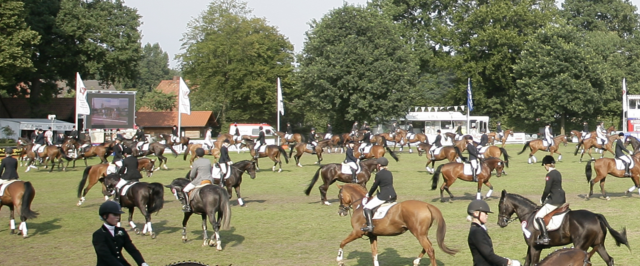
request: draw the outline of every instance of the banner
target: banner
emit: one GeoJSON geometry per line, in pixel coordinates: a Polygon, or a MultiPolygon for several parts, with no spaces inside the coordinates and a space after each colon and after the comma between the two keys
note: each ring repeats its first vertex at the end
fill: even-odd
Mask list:
{"type": "Polygon", "coordinates": [[[277,108],[277,112],[278,112],[282,115],[284,115],[284,106],[282,94],[282,90],[279,76],[277,79],[277,101],[278,103],[277,108]]]}
{"type": "Polygon", "coordinates": [[[87,90],[81,78],[79,73],[77,71],[76,80],[76,113],[79,114],[89,115],[90,113],[90,108],[87,101],[87,90]]]}
{"type": "Polygon", "coordinates": [[[179,110],[179,114],[184,113],[188,115],[190,115],[190,106],[189,95],[190,91],[183,79],[180,76],[179,95],[179,104],[178,108],[179,110]]]}
{"type": "Polygon", "coordinates": [[[626,78],[623,78],[622,87],[622,102],[623,112],[628,110],[629,106],[628,107],[627,93],[626,82],[626,78]]]}
{"type": "Polygon", "coordinates": [[[468,79],[468,86],[467,90],[468,98],[467,104],[468,108],[468,111],[473,111],[473,104],[471,88],[471,82],[469,77],[468,79]]]}

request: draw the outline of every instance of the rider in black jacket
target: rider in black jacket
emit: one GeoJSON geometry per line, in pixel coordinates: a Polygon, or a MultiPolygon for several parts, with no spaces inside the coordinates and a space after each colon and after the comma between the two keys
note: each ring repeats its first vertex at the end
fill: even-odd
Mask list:
{"type": "Polygon", "coordinates": [[[349,141],[347,145],[345,163],[349,165],[351,169],[352,173],[352,177],[353,183],[358,183],[357,176],[357,172],[359,168],[359,164],[358,160],[354,155],[354,149],[353,149],[355,144],[354,141],[349,141]]]}
{"type": "Polygon", "coordinates": [[[367,232],[372,232],[374,228],[372,224],[372,209],[377,207],[386,202],[392,202],[397,199],[397,195],[393,186],[393,176],[391,172],[387,170],[388,160],[384,157],[377,159],[378,174],[376,174],[374,184],[373,184],[363,200],[364,207],[363,208],[364,213],[367,224],[367,226],[360,229],[367,232]],[[369,196],[373,194],[379,187],[380,190],[375,197],[373,197],[369,200],[369,196]]]}
{"type": "Polygon", "coordinates": [[[548,236],[548,233],[545,225],[543,219],[546,215],[566,202],[565,192],[562,187],[562,176],[560,172],[555,169],[555,161],[553,157],[548,155],[542,159],[542,164],[548,172],[545,178],[545,188],[540,201],[544,204],[536,214],[534,219],[538,225],[541,234],[539,238],[536,242],[541,245],[548,245],[550,240],[548,236]]]}
{"type": "Polygon", "coordinates": [[[471,136],[467,136],[467,143],[468,143],[466,148],[468,152],[469,156],[468,160],[471,165],[472,171],[473,180],[474,182],[478,182],[476,171],[478,166],[478,158],[479,156],[478,151],[476,147],[473,143],[473,139],[471,136]]]}
{"type": "Polygon", "coordinates": [[[259,128],[260,131],[257,139],[256,140],[257,146],[256,144],[255,150],[255,154],[254,158],[257,159],[259,158],[259,151],[261,147],[261,146],[266,145],[265,136],[265,134],[261,125],[259,128]]]}
{"type": "Polygon", "coordinates": [[[312,145],[311,146],[311,148],[312,154],[316,154],[316,153],[315,149],[318,143],[317,143],[316,139],[315,128],[311,128],[311,131],[308,138],[308,144],[312,145]]]}
{"type": "Polygon", "coordinates": [[[473,266],[502,266],[507,265],[516,266],[520,266],[520,262],[516,260],[512,260],[496,255],[493,249],[492,241],[487,231],[485,224],[488,219],[488,213],[492,213],[487,203],[482,200],[474,200],[468,205],[467,212],[472,223],[471,224],[468,237],[468,243],[473,259],[473,266]]]}

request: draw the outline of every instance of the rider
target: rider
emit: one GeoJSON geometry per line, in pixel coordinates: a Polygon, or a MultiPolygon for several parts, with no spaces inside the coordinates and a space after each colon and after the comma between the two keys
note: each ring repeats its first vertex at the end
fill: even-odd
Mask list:
{"type": "Polygon", "coordinates": [[[122,164],[124,149],[121,143],[121,139],[116,137],[115,144],[113,147],[113,155],[112,164],[115,164],[117,169],[116,171],[117,171],[121,168],[123,164],[122,164]]]}
{"type": "Polygon", "coordinates": [[[40,157],[38,152],[39,148],[45,145],[45,138],[42,132],[42,129],[38,129],[36,134],[37,134],[34,141],[34,145],[32,149],[32,150],[35,154],[35,158],[40,161],[40,157]]]}
{"type": "Polygon", "coordinates": [[[361,126],[360,130],[370,130],[370,128],[367,122],[368,121],[364,121],[363,125],[361,126]]]}
{"type": "Polygon", "coordinates": [[[17,172],[17,168],[18,164],[16,159],[12,157],[13,149],[11,148],[5,148],[5,158],[1,160],[0,165],[0,185],[14,179],[20,179],[17,172]]]}
{"type": "Polygon", "coordinates": [[[489,206],[484,200],[474,200],[468,205],[467,212],[469,216],[466,218],[472,222],[470,228],[468,238],[468,243],[473,259],[473,265],[502,265],[521,266],[520,262],[516,260],[512,260],[498,255],[494,253],[492,241],[487,231],[485,224],[488,220],[488,213],[491,213],[489,206]]]}
{"type": "Polygon", "coordinates": [[[440,148],[442,147],[441,140],[441,131],[439,128],[437,131],[437,135],[429,150],[430,155],[431,153],[432,160],[434,160],[434,151],[437,149],[435,148],[440,148]]]}
{"type": "Polygon", "coordinates": [[[77,141],[79,137],[78,132],[75,125],[72,128],[72,129],[68,137],[73,139],[77,141]]]}
{"type": "Polygon", "coordinates": [[[262,126],[260,126],[259,129],[259,134],[257,139],[256,140],[257,145],[256,145],[255,149],[255,153],[254,158],[257,159],[259,158],[259,152],[260,148],[264,145],[266,145],[265,136],[265,134],[262,126]]]}
{"type": "Polygon", "coordinates": [[[597,127],[596,130],[597,137],[600,141],[601,142],[603,147],[607,142],[606,132],[604,130],[603,126],[603,122],[599,122],[597,127]]]}
{"type": "Polygon", "coordinates": [[[172,142],[177,143],[179,139],[179,134],[178,129],[176,125],[173,125],[172,129],[171,138],[172,142]]]}
{"type": "Polygon", "coordinates": [[[124,139],[124,135],[123,137],[122,132],[119,128],[117,129],[116,130],[116,138],[120,138],[121,140],[124,139]]]}
{"type": "Polygon", "coordinates": [[[632,176],[630,170],[631,159],[630,156],[624,154],[623,151],[625,151],[629,154],[631,154],[626,148],[623,143],[623,138],[624,140],[625,134],[621,131],[618,135],[618,139],[616,140],[615,149],[615,155],[616,159],[618,159],[622,160],[625,164],[625,172],[624,176],[626,177],[630,177],[632,176]]]}
{"type": "Polygon", "coordinates": [[[204,143],[206,144],[208,149],[211,150],[213,146],[212,133],[212,129],[210,126],[205,133],[204,143]]]}
{"type": "Polygon", "coordinates": [[[120,189],[127,183],[131,181],[137,181],[143,177],[138,169],[138,158],[131,156],[132,152],[131,148],[127,147],[122,150],[125,158],[122,162],[122,166],[119,171],[120,179],[116,186],[116,191],[114,197],[114,201],[119,202],[120,200],[120,189]]]}
{"type": "MultiPolygon", "coordinates": [[[[211,175],[212,170],[212,166],[210,160],[203,158],[204,154],[204,149],[198,147],[195,152],[197,157],[190,172],[189,177],[192,181],[187,185],[183,189],[183,197],[179,197],[183,204],[183,212],[191,212],[190,203],[188,192],[195,188],[195,186],[200,185],[202,181],[208,180],[213,184],[214,182],[211,175]]],[[[223,180],[221,179],[221,185],[223,180]]]]}
{"type": "Polygon", "coordinates": [[[390,126],[390,130],[389,134],[391,139],[394,139],[395,137],[396,132],[398,128],[397,127],[397,123],[395,122],[393,122],[391,128],[390,126]]]}
{"type": "Polygon", "coordinates": [[[287,127],[285,136],[285,140],[290,139],[292,137],[293,133],[292,127],[290,123],[291,122],[287,122],[287,127]]]}
{"type": "Polygon", "coordinates": [[[474,142],[472,137],[471,136],[467,136],[467,146],[466,148],[468,152],[469,156],[468,161],[471,165],[472,171],[473,181],[476,182],[478,181],[476,171],[477,171],[478,163],[478,151],[476,147],[473,143],[474,142]]]}
{"type": "Polygon", "coordinates": [[[145,143],[147,143],[146,137],[142,127],[138,127],[134,136],[134,140],[138,141],[137,142],[137,149],[140,150],[145,143]]]}
{"type": "Polygon", "coordinates": [[[455,132],[458,136],[463,136],[462,129],[462,125],[459,124],[455,132]]]}
{"type": "Polygon", "coordinates": [[[388,161],[385,157],[377,158],[377,167],[378,173],[376,174],[374,183],[363,199],[363,206],[364,215],[366,220],[367,226],[360,230],[367,232],[372,232],[374,228],[372,224],[372,209],[377,207],[386,202],[392,202],[396,200],[397,196],[393,184],[393,174],[387,169],[388,161]],[[369,200],[369,196],[373,194],[379,187],[380,189],[379,193],[374,197],[369,200]]]}
{"type": "Polygon", "coordinates": [[[407,127],[407,134],[406,138],[408,139],[412,139],[414,135],[413,126],[411,122],[410,122],[407,127]]]}
{"type": "Polygon", "coordinates": [[[351,169],[353,183],[357,184],[358,183],[357,176],[357,172],[359,169],[359,159],[357,159],[354,155],[354,150],[353,150],[355,143],[354,141],[349,141],[347,145],[347,149],[346,154],[345,163],[349,165],[351,169]]]}
{"type": "Polygon", "coordinates": [[[479,148],[484,147],[488,145],[488,136],[485,129],[482,129],[481,131],[482,135],[481,136],[480,143],[478,145],[479,148]]]}
{"type": "Polygon", "coordinates": [[[122,255],[122,247],[126,250],[136,262],[139,266],[148,266],[141,254],[132,242],[125,228],[117,227],[117,223],[120,221],[120,217],[123,212],[120,205],[116,202],[110,201],[106,201],[99,207],[99,216],[104,223],[102,227],[93,233],[92,241],[97,257],[97,266],[114,265],[130,265],[122,255]]]}
{"type": "Polygon", "coordinates": [[[48,127],[48,129],[44,134],[47,145],[53,145],[54,142],[53,135],[54,137],[53,132],[51,127],[48,127]]]}
{"type": "Polygon", "coordinates": [[[312,127],[308,139],[307,143],[311,145],[311,148],[312,154],[316,154],[315,149],[318,143],[317,142],[315,138],[316,138],[315,133],[315,128],[312,127]]]}
{"type": "Polygon", "coordinates": [[[554,144],[553,136],[551,132],[550,123],[547,123],[545,126],[544,137],[545,135],[545,140],[546,140],[548,144],[547,149],[547,151],[550,151],[550,146],[551,148],[554,144]]]}
{"type": "Polygon", "coordinates": [[[364,132],[362,142],[366,145],[361,145],[360,149],[361,151],[361,156],[359,157],[363,158],[365,156],[364,151],[365,148],[371,146],[371,135],[368,129],[368,127],[367,127],[363,129],[364,132]]]}
{"type": "Polygon", "coordinates": [[[499,140],[500,138],[500,141],[503,137],[503,131],[501,127],[501,122],[497,122],[496,133],[499,140]]]}
{"type": "Polygon", "coordinates": [[[590,133],[587,121],[584,121],[583,124],[583,132],[582,130],[583,139],[586,139],[590,133]]]}
{"type": "Polygon", "coordinates": [[[54,145],[61,147],[64,142],[65,138],[64,134],[63,132],[59,132],[54,139],[54,145]]]}
{"type": "Polygon", "coordinates": [[[241,139],[241,137],[240,132],[238,127],[237,122],[234,122],[234,128],[235,126],[234,133],[234,140],[236,141],[240,141],[241,139]]]}
{"type": "Polygon", "coordinates": [[[225,139],[222,144],[221,148],[220,149],[220,156],[218,160],[218,163],[220,167],[222,173],[220,177],[220,186],[224,188],[224,182],[227,177],[231,174],[231,166],[233,163],[230,158],[228,152],[228,148],[230,145],[230,141],[227,139],[225,139]]]}
{"type": "Polygon", "coordinates": [[[544,245],[548,245],[550,240],[543,220],[544,216],[557,208],[566,202],[565,193],[562,187],[562,176],[560,172],[555,169],[555,161],[553,157],[548,155],[542,159],[542,164],[548,172],[545,178],[546,182],[543,194],[540,202],[544,204],[536,214],[534,218],[541,232],[541,234],[537,241],[537,244],[544,245]]]}
{"type": "Polygon", "coordinates": [[[331,139],[332,135],[332,127],[330,123],[327,123],[327,127],[325,137],[324,139],[331,139]]]}
{"type": "Polygon", "coordinates": [[[352,126],[351,132],[350,136],[356,136],[358,132],[358,123],[356,120],[352,126]]]}

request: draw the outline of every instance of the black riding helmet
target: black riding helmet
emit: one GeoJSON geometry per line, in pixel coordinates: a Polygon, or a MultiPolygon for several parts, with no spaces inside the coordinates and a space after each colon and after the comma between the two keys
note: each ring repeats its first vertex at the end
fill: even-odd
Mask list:
{"type": "Polygon", "coordinates": [[[125,213],[121,210],[121,208],[120,204],[114,201],[107,201],[100,205],[99,212],[100,217],[102,217],[107,214],[121,214],[125,213]]]}
{"type": "Polygon", "coordinates": [[[554,157],[550,155],[546,155],[542,160],[542,164],[543,166],[547,164],[554,164],[556,163],[554,157]]]}
{"type": "Polygon", "coordinates": [[[202,148],[197,148],[195,152],[196,154],[196,156],[201,157],[203,157],[205,152],[204,153],[204,149],[202,148]]]}
{"type": "Polygon", "coordinates": [[[388,164],[388,159],[384,157],[379,158],[377,160],[377,164],[381,165],[382,166],[387,166],[388,164]]]}
{"type": "Polygon", "coordinates": [[[488,213],[492,213],[489,206],[485,201],[481,200],[474,200],[468,205],[467,212],[469,215],[473,215],[475,211],[485,212],[488,213]]]}

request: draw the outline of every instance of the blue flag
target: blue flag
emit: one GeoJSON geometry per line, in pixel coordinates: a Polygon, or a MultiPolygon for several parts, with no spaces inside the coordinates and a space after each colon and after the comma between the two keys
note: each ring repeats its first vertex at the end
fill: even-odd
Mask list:
{"type": "Polygon", "coordinates": [[[473,111],[473,104],[471,88],[471,83],[470,78],[468,78],[468,82],[467,95],[468,93],[467,107],[469,111],[473,111]]]}

